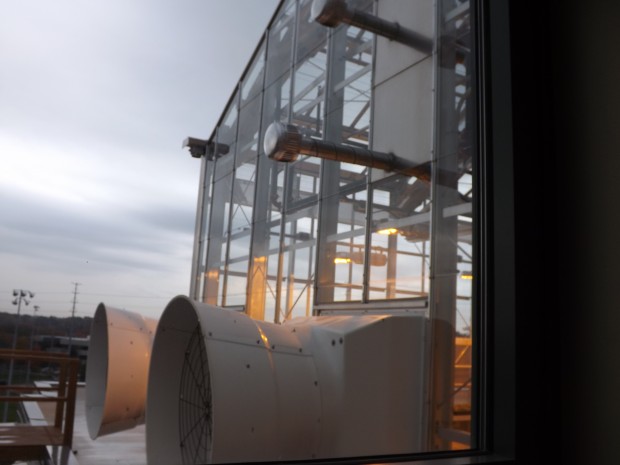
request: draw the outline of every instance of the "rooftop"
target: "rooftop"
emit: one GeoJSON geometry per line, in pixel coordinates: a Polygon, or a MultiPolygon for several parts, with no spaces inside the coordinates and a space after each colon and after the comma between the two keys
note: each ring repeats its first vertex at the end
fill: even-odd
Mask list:
{"type": "MultiPolygon", "coordinates": [[[[61,447],[47,447],[52,461],[50,465],[105,465],[121,464],[136,465],[146,465],[145,430],[144,424],[133,429],[99,438],[95,441],[90,439],[87,427],[84,397],[86,388],[81,384],[77,389],[73,444],[71,450],[61,447]]],[[[32,423],[53,423],[54,405],[50,403],[26,403],[27,412],[32,423]]],[[[36,383],[41,386],[46,383],[36,383]]]]}

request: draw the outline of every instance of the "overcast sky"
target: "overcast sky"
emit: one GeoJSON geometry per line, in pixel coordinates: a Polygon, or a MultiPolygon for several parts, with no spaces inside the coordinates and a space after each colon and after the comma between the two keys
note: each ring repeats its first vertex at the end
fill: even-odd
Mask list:
{"type": "Polygon", "coordinates": [[[0,311],[14,312],[12,289],[27,289],[37,294],[22,312],[32,314],[34,304],[40,306],[40,314],[63,317],[71,314],[74,282],[79,283],[76,316],[92,316],[99,301],[157,318],[172,297],[188,293],[200,162],[180,147],[185,136],[208,138],[279,1],[275,0],[4,0],[0,20],[0,311]]]}

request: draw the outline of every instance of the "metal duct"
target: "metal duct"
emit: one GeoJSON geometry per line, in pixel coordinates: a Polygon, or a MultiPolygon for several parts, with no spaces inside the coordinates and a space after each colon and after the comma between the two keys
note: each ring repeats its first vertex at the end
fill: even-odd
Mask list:
{"type": "Polygon", "coordinates": [[[415,452],[422,449],[423,390],[426,380],[423,358],[426,323],[424,317],[376,315],[314,317],[293,320],[280,325],[250,319],[247,315],[196,302],[180,295],[169,303],[160,319],[153,345],[146,408],[147,459],[150,465],[167,464],[224,463],[374,455],[415,452]]]}
{"type": "Polygon", "coordinates": [[[396,172],[408,176],[414,176],[425,181],[431,181],[431,163],[415,164],[394,154],[381,152],[359,147],[349,146],[321,140],[303,137],[295,125],[274,122],[267,128],[264,139],[264,149],[269,158],[284,162],[293,162],[302,154],[330,160],[338,161],[396,172]]]}
{"type": "Polygon", "coordinates": [[[311,9],[311,16],[314,20],[327,27],[333,28],[343,23],[357,27],[363,30],[371,32],[409,46],[424,53],[429,54],[433,52],[433,40],[418,33],[401,26],[396,22],[392,22],[356,9],[349,9],[345,0],[314,0],[311,9]]]}
{"type": "Polygon", "coordinates": [[[88,432],[92,439],[105,435],[129,429],[144,423],[148,372],[153,338],[157,324],[157,320],[144,317],[139,314],[110,307],[100,303],[96,310],[92,325],[86,375],[86,411],[88,432]]]}

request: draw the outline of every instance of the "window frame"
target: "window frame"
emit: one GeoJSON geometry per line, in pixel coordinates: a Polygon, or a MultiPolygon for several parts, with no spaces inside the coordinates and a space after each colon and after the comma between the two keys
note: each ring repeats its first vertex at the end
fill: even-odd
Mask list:
{"type": "MultiPolygon", "coordinates": [[[[527,226],[524,220],[516,216],[515,198],[526,189],[527,181],[517,179],[515,175],[517,159],[514,138],[523,137],[522,133],[514,132],[513,103],[525,91],[513,86],[515,71],[511,66],[513,61],[516,21],[510,14],[514,8],[508,0],[470,0],[471,15],[475,20],[473,41],[478,48],[476,63],[476,78],[478,113],[477,149],[479,153],[476,207],[482,227],[478,236],[479,260],[475,293],[478,300],[475,325],[478,336],[474,342],[474,355],[478,361],[474,366],[477,388],[475,411],[472,426],[477,435],[478,448],[474,450],[419,453],[403,456],[348,458],[329,460],[310,460],[294,463],[354,464],[402,463],[407,464],[459,465],[476,463],[501,464],[516,463],[517,447],[517,436],[527,439],[523,417],[536,408],[519,405],[519,423],[517,416],[517,402],[524,399],[518,392],[526,381],[517,377],[517,369],[533,357],[541,342],[527,340],[528,331],[517,320],[517,299],[523,299],[526,290],[516,286],[523,269],[517,267],[517,250],[528,246],[534,239],[523,240],[518,237],[527,226]],[[533,344],[525,349],[522,343],[517,352],[517,334],[520,341],[533,344]]],[[[536,446],[519,446],[519,454],[539,451],[536,446]]],[[[528,33],[522,25],[517,34],[522,37],[528,33]]],[[[534,425],[532,432],[540,432],[543,427],[534,425]]],[[[280,10],[287,0],[282,0],[275,13],[280,10]]],[[[540,193],[543,188],[534,191],[540,193]]]]}

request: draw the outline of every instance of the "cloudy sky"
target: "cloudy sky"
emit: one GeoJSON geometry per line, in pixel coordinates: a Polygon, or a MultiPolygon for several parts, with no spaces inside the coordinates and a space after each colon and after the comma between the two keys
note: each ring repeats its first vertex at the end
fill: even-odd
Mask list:
{"type": "Polygon", "coordinates": [[[27,289],[37,294],[22,312],[31,313],[35,303],[43,315],[70,316],[75,282],[79,283],[76,310],[78,316],[92,316],[99,301],[157,318],[173,296],[188,293],[200,161],[191,158],[180,146],[185,136],[208,137],[279,1],[273,0],[3,0],[0,25],[0,311],[14,312],[12,289],[27,289]]]}

